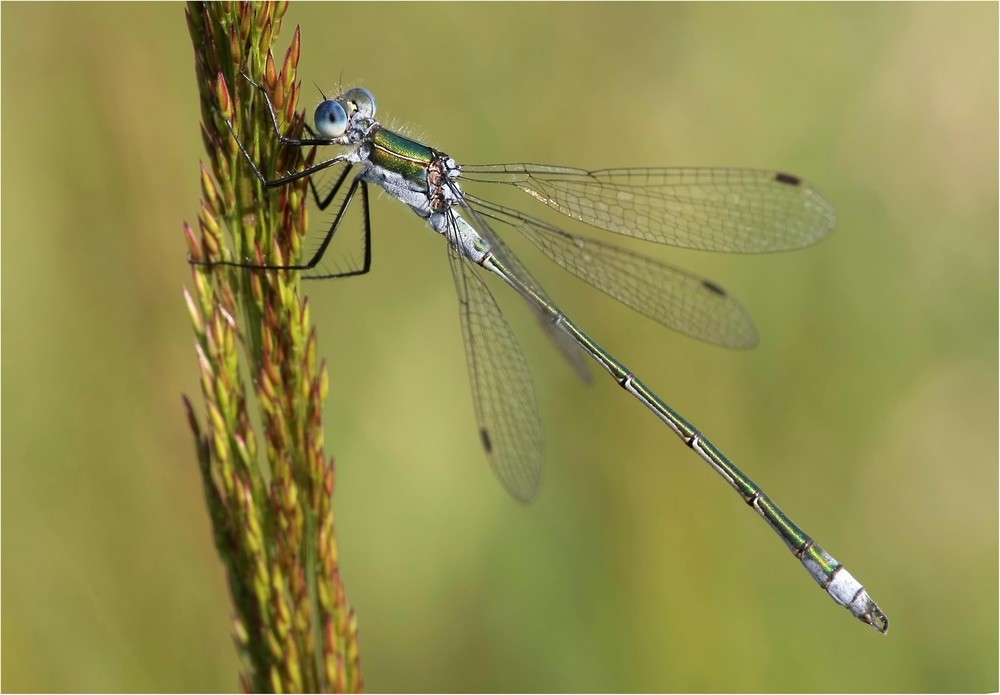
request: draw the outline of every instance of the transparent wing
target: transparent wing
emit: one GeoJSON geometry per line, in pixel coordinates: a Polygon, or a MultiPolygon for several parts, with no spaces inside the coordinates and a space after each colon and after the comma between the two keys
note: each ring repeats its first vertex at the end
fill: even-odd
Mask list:
{"type": "MultiPolygon", "coordinates": [[[[539,311],[534,305],[528,304],[539,323],[565,359],[584,383],[588,383],[592,381],[586,355],[576,342],[563,330],[557,327],[549,320],[548,316],[539,311]]],[[[477,231],[489,241],[495,253],[510,267],[537,290],[540,295],[547,298],[546,293],[506,245],[500,237],[496,235],[488,225],[480,223],[475,225],[477,231]]]]}
{"type": "Polygon", "coordinates": [[[742,306],[715,283],[677,268],[611,244],[574,235],[544,221],[467,194],[466,198],[484,217],[513,226],[555,263],[584,281],[637,311],[668,327],[696,338],[727,347],[745,349],[752,348],[757,344],[758,336],[751,318],[742,306]]]}
{"type": "MultiPolygon", "coordinates": [[[[539,295],[552,303],[546,292],[499,236],[480,216],[477,211],[465,202],[465,194],[457,189],[452,188],[460,205],[468,214],[467,220],[485,240],[489,242],[494,252],[521,278],[536,289],[539,295]]],[[[576,342],[561,329],[555,326],[546,315],[529,303],[531,309],[543,329],[572,368],[585,383],[591,383],[591,376],[586,355],[576,342]]]]}
{"type": "Polygon", "coordinates": [[[588,171],[574,168],[518,163],[486,165],[463,165],[462,180],[511,185],[561,213],[601,229],[650,241],[698,250],[755,253],[789,250],[807,246],[829,235],[837,221],[834,210],[817,189],[793,175],[774,171],[731,168],[637,168],[588,171]]]}
{"type": "Polygon", "coordinates": [[[542,477],[544,448],[543,433],[539,419],[536,399],[525,357],[511,329],[487,287],[470,262],[463,258],[450,238],[448,245],[451,268],[459,298],[462,329],[473,394],[473,399],[482,442],[494,472],[511,495],[521,502],[529,502],[537,495],[542,477]]]}

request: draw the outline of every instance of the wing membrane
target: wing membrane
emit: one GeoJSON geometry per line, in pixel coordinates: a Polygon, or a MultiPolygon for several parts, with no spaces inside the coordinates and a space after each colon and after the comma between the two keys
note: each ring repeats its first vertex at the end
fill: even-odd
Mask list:
{"type": "Polygon", "coordinates": [[[668,327],[696,338],[727,347],[746,349],[757,345],[758,336],[751,318],[742,306],[715,283],[677,268],[611,244],[574,235],[546,222],[480,199],[467,194],[467,199],[487,217],[513,226],[555,263],[584,281],[637,311],[668,327]]]}
{"type": "MultiPolygon", "coordinates": [[[[489,242],[494,252],[521,278],[534,287],[538,294],[551,303],[550,299],[542,287],[500,237],[482,218],[477,211],[466,202],[466,195],[456,193],[461,208],[468,213],[467,222],[472,225],[481,236],[489,242]]],[[[554,325],[545,314],[529,303],[531,309],[539,323],[563,356],[584,383],[591,383],[591,377],[586,355],[575,341],[562,330],[554,325]]]]}
{"type": "Polygon", "coordinates": [[[542,479],[544,442],[534,391],[525,357],[511,329],[487,287],[470,262],[463,258],[454,243],[448,243],[449,258],[460,304],[461,322],[477,420],[480,428],[480,437],[494,472],[511,495],[521,502],[530,502],[537,494],[542,479]]]}
{"type": "Polygon", "coordinates": [[[527,164],[463,165],[462,179],[470,181],[498,183],[513,186],[559,212],[603,230],[650,241],[698,250],[755,253],[790,250],[813,244],[832,232],[836,219],[834,210],[817,189],[795,176],[775,171],[732,168],[639,168],[594,170],[527,164]]]}

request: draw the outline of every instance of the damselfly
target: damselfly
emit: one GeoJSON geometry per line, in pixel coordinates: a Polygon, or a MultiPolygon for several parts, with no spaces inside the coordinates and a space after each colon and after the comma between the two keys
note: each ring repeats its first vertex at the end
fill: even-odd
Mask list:
{"type": "Polygon", "coordinates": [[[596,228],[638,239],[702,250],[753,253],[794,249],[812,244],[833,231],[835,211],[816,189],[794,175],[775,171],[726,168],[646,168],[587,170],[532,164],[460,165],[445,153],[385,128],[375,119],[376,101],[368,90],[356,87],[318,105],[309,138],[286,137],[281,131],[273,105],[265,89],[254,83],[266,100],[276,137],[284,147],[346,147],[346,152],[293,173],[268,180],[227,121],[254,174],[267,189],[280,187],[333,167],[342,168],[326,196],[311,188],[321,210],[338,200],[337,212],[317,249],[299,263],[278,265],[248,261],[217,261],[245,268],[301,270],[308,279],[363,274],[371,267],[369,188],[373,184],[409,207],[447,242],[451,269],[459,297],[461,321],[481,441],[497,477],[516,499],[529,502],[536,494],[542,475],[543,443],[535,396],[523,352],[479,273],[482,269],[498,276],[524,298],[567,358],[579,369],[585,369],[583,356],[592,358],[724,478],[770,526],[831,597],[882,634],[888,630],[888,619],[857,580],[781,511],[759,487],[702,434],[560,310],[527,271],[494,230],[494,224],[515,228],[558,265],[623,303],[669,327],[710,342],[731,347],[753,347],[758,336],[746,311],[717,284],[609,243],[572,234],[544,220],[465,192],[466,184],[492,184],[515,188],[554,210],[596,228]],[[356,197],[362,208],[365,255],[358,268],[324,272],[319,264],[356,197]]]}

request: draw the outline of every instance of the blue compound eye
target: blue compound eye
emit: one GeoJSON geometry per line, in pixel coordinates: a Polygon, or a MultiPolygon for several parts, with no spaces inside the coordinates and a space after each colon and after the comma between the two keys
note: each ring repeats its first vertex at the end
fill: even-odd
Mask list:
{"type": "Polygon", "coordinates": [[[347,113],[341,104],[333,100],[325,100],[317,108],[314,115],[314,121],[317,132],[323,137],[333,139],[340,137],[346,132],[348,122],[347,113]]]}
{"type": "Polygon", "coordinates": [[[375,98],[371,92],[363,88],[353,88],[344,93],[340,99],[354,108],[360,117],[370,119],[374,117],[376,106],[375,98]]]}

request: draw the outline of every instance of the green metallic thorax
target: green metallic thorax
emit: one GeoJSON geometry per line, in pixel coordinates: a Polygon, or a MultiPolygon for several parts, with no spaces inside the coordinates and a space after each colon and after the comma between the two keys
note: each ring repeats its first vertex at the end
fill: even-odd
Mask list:
{"type": "Polygon", "coordinates": [[[383,128],[380,128],[371,139],[372,147],[370,161],[375,165],[396,173],[411,181],[425,181],[428,167],[431,163],[435,152],[430,148],[420,143],[383,128]]]}

